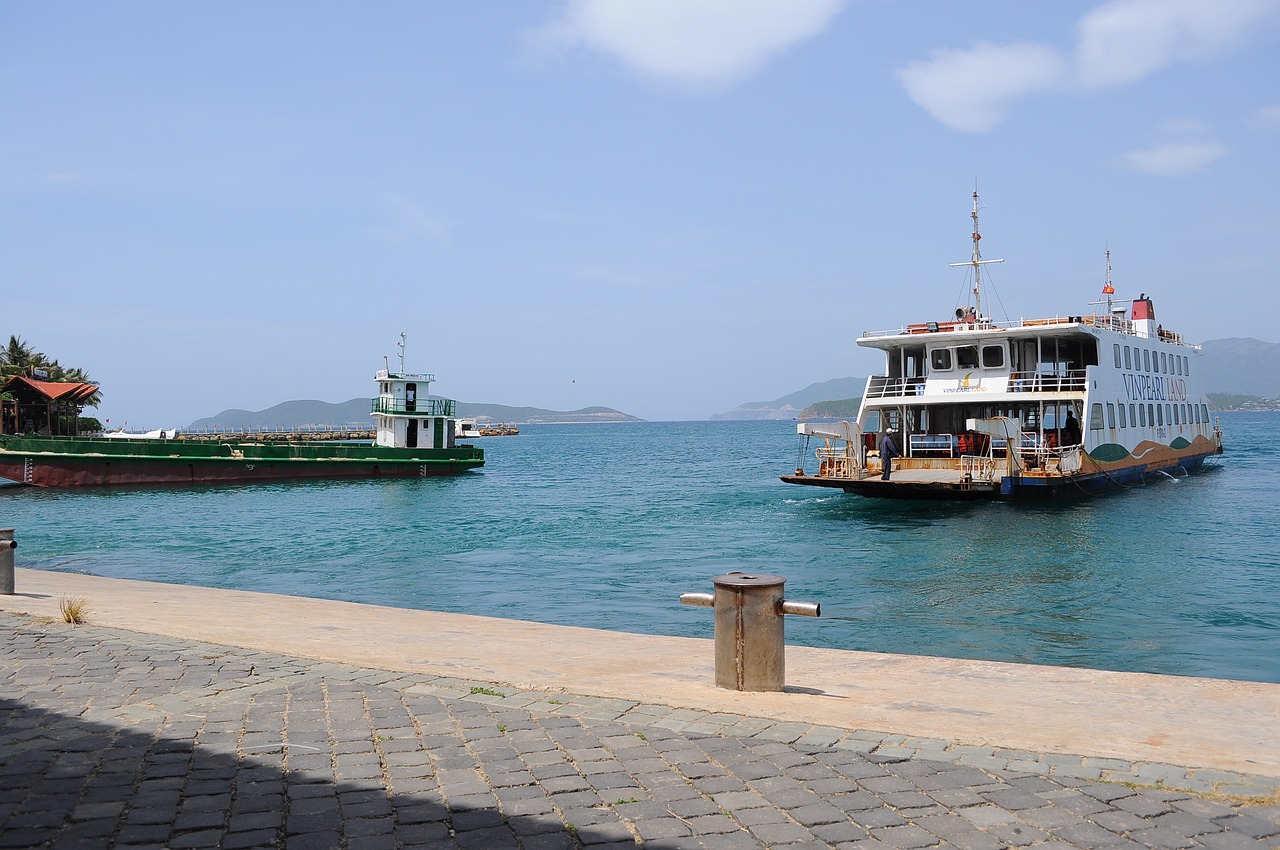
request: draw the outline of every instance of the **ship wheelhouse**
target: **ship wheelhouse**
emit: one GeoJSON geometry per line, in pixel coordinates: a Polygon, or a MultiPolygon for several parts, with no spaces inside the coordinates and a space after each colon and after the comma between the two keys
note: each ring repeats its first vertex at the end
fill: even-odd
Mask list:
{"type": "Polygon", "coordinates": [[[397,448],[452,448],[456,445],[453,421],[456,405],[455,400],[429,396],[429,387],[435,375],[397,372],[381,369],[375,376],[380,391],[372,403],[372,414],[375,420],[375,445],[397,448]]]}

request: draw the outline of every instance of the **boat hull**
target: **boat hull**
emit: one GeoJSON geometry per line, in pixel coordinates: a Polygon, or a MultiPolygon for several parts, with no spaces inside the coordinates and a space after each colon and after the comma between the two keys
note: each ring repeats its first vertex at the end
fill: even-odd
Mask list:
{"type": "Polygon", "coordinates": [[[40,438],[0,438],[0,476],[24,485],[43,487],[81,487],[251,482],[297,479],[410,478],[457,474],[483,466],[483,450],[469,446],[440,449],[393,449],[366,445],[338,444],[302,446],[282,443],[239,443],[205,444],[164,441],[103,440],[52,437],[40,438]]]}
{"type": "Polygon", "coordinates": [[[786,483],[839,489],[844,492],[873,498],[920,500],[984,500],[1027,501],[1067,499],[1144,486],[1155,478],[1180,477],[1204,471],[1210,459],[1219,455],[1219,450],[1202,453],[1162,457],[1151,462],[1110,465],[1092,464],[1094,471],[1071,474],[1038,474],[1006,475],[991,482],[950,480],[912,480],[910,472],[896,470],[889,481],[882,480],[878,473],[858,479],[811,476],[800,473],[780,477],[786,483]]]}

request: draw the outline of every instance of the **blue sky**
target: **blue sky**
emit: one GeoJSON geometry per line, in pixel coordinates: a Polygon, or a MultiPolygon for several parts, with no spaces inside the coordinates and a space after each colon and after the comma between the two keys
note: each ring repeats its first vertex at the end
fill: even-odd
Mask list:
{"type": "Polygon", "coordinates": [[[746,401],[773,399],[817,381],[875,371],[880,360],[853,344],[861,331],[948,317],[965,297],[965,272],[946,265],[968,259],[971,191],[982,192],[983,256],[1007,261],[990,269],[995,319],[1083,313],[1100,292],[1108,246],[1118,296],[1153,295],[1161,322],[1194,340],[1250,336],[1274,342],[1280,199],[1280,0],[1140,0],[960,3],[944,0],[638,0],[332,3],[270,3],[7,3],[0,6],[0,335],[16,334],[50,356],[87,369],[105,391],[99,416],[141,427],[173,427],[230,407],[257,409],[300,397],[336,402],[373,393],[372,376],[406,330],[408,368],[437,374],[432,392],[463,400],[570,409],[601,403],[651,420],[703,418],[746,401]]]}

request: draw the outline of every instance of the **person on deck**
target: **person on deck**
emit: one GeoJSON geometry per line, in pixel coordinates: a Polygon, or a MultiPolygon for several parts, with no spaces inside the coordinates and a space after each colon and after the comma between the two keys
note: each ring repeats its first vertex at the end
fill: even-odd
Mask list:
{"type": "Polygon", "coordinates": [[[1068,409],[1062,431],[1063,446],[1071,446],[1079,444],[1081,440],[1081,434],[1079,422],[1075,417],[1074,411],[1068,409]]]}
{"type": "Polygon", "coordinates": [[[882,480],[889,481],[892,467],[892,459],[901,456],[893,440],[892,435],[895,432],[891,429],[886,432],[881,441],[880,448],[880,454],[882,465],[882,480]]]}

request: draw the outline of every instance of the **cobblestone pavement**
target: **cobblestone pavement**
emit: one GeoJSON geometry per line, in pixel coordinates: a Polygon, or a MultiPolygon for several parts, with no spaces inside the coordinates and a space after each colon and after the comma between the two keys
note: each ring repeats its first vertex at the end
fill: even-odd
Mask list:
{"type": "Polygon", "coordinates": [[[931,848],[1280,848],[1277,780],[1188,771],[1172,766],[963,747],[875,732],[833,729],[566,694],[518,691],[498,685],[359,668],[214,645],[0,614],[0,848],[369,848],[616,848],[931,848]],[[1175,784],[1220,792],[1213,796],[1170,788],[1175,784]]]}

